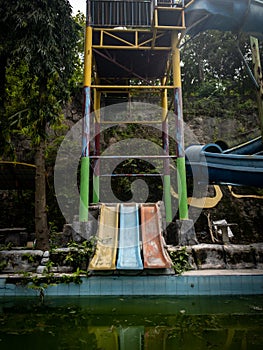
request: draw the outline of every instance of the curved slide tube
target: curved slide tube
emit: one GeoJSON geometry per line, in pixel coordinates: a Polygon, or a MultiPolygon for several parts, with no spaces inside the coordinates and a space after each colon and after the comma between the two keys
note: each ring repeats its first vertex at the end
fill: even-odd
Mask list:
{"type": "Polygon", "coordinates": [[[258,36],[263,36],[263,0],[195,0],[189,2],[189,6],[185,10],[187,32],[190,34],[195,35],[206,30],[214,29],[223,31],[246,32],[258,36]]]}
{"type": "Polygon", "coordinates": [[[186,169],[188,175],[196,177],[201,183],[204,175],[208,170],[209,183],[216,184],[221,184],[238,185],[259,187],[263,188],[263,145],[261,139],[258,138],[224,151],[216,144],[209,144],[204,146],[200,145],[195,145],[191,146],[186,149],[186,169]]]}

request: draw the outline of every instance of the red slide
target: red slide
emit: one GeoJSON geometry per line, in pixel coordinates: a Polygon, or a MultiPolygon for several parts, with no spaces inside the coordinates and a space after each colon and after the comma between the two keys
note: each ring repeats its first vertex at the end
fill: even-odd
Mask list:
{"type": "Polygon", "coordinates": [[[141,227],[143,247],[144,263],[144,268],[171,268],[172,263],[167,252],[164,247],[164,239],[162,235],[161,228],[161,219],[158,204],[141,204],[141,227]]]}

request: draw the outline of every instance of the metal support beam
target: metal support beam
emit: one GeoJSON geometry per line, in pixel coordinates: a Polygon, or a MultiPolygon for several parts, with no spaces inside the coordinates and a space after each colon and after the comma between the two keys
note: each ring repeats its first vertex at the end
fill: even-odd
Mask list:
{"type": "Polygon", "coordinates": [[[260,59],[259,47],[258,40],[257,38],[251,36],[250,39],[252,53],[252,57],[254,74],[255,79],[258,85],[257,95],[258,109],[260,123],[262,139],[263,139],[263,77],[261,64],[260,59]]]}
{"type": "Polygon", "coordinates": [[[177,152],[177,173],[179,205],[179,220],[187,220],[188,218],[187,188],[186,181],[185,159],[184,146],[184,130],[183,119],[182,96],[181,80],[180,57],[180,52],[178,46],[178,42],[179,40],[177,31],[172,31],[172,63],[173,73],[174,95],[174,106],[176,122],[176,130],[177,152]]]}
{"type": "Polygon", "coordinates": [[[85,35],[85,41],[84,64],[84,115],[83,119],[82,142],[82,156],[81,160],[80,183],[80,199],[79,218],[80,222],[84,222],[88,221],[89,194],[89,187],[90,153],[90,118],[91,110],[90,106],[91,102],[91,86],[92,64],[92,28],[87,25],[85,35]]]}
{"type": "Polygon", "coordinates": [[[141,89],[146,90],[153,90],[170,89],[174,89],[174,86],[166,85],[92,85],[93,88],[96,88],[104,90],[116,89],[131,90],[141,89]]]}
{"type": "Polygon", "coordinates": [[[88,158],[93,159],[129,159],[155,159],[176,158],[176,156],[156,155],[104,155],[99,157],[91,156],[88,158]]]}
{"type": "MultiPolygon", "coordinates": [[[[94,128],[95,126],[95,134],[94,151],[94,155],[96,156],[100,156],[100,102],[101,92],[95,89],[94,92],[94,105],[95,123],[94,128]]],[[[98,203],[99,201],[100,178],[100,159],[96,159],[94,163],[93,184],[93,203],[98,203]]]]}
{"type": "MultiPolygon", "coordinates": [[[[168,222],[172,222],[172,215],[171,194],[171,190],[170,167],[170,162],[169,158],[165,158],[163,161],[164,173],[163,182],[164,196],[164,200],[166,216],[166,221],[168,222]]],[[[162,93],[162,134],[163,150],[163,154],[167,156],[169,155],[169,145],[168,124],[168,117],[167,119],[168,112],[168,108],[167,89],[165,89],[162,93]]]]}

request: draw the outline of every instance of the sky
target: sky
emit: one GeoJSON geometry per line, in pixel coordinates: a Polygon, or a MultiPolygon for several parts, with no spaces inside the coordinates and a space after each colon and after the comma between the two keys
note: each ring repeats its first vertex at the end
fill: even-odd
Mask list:
{"type": "Polygon", "coordinates": [[[75,15],[78,11],[78,10],[85,14],[86,12],[86,0],[69,0],[70,3],[72,7],[73,15],[75,15]]]}

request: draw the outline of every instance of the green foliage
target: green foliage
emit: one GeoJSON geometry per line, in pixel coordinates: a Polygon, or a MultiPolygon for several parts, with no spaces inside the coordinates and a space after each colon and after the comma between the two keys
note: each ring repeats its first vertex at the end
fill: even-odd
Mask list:
{"type": "Polygon", "coordinates": [[[67,265],[73,267],[74,271],[77,271],[82,269],[87,263],[94,253],[96,244],[96,241],[94,237],[93,239],[87,240],[80,244],[73,242],[69,243],[67,247],[71,248],[67,255],[66,256],[65,261],[67,265]]]}
{"type": "Polygon", "coordinates": [[[218,118],[225,117],[225,118],[242,120],[242,116],[246,120],[248,115],[257,114],[257,105],[255,99],[254,101],[250,98],[239,95],[235,96],[234,95],[228,96],[224,93],[217,93],[215,94],[211,94],[208,96],[189,96],[184,98],[184,108],[185,120],[190,121],[196,117],[200,116],[204,116],[207,118],[218,118]]]}
{"type": "Polygon", "coordinates": [[[53,221],[49,221],[49,231],[50,229],[49,235],[50,247],[50,251],[51,251],[56,248],[56,235],[58,231],[58,227],[57,226],[53,221]]]}
{"type": "Polygon", "coordinates": [[[48,275],[49,274],[51,269],[54,265],[54,263],[50,260],[46,263],[44,271],[45,272],[43,273],[48,275]]]}
{"type": "MultiPolygon", "coordinates": [[[[87,272],[77,268],[77,270],[71,274],[63,274],[59,276],[56,276],[52,273],[47,270],[45,270],[41,276],[35,275],[29,272],[20,272],[20,276],[19,281],[17,284],[27,288],[35,290],[39,292],[39,296],[42,302],[44,301],[45,291],[48,287],[63,283],[68,284],[72,283],[79,284],[83,283],[82,282],[81,276],[88,276],[87,272]]],[[[1,271],[1,261],[0,263],[0,271],[1,271]]]]}
{"type": "Polygon", "coordinates": [[[23,57],[28,64],[31,72],[38,77],[42,77],[55,71],[60,77],[67,76],[72,69],[73,62],[70,63],[69,58],[75,45],[76,39],[76,25],[71,16],[71,10],[69,2],[65,0],[58,0],[54,2],[47,0],[41,0],[36,3],[23,0],[13,0],[12,3],[7,5],[4,20],[5,23],[13,22],[13,48],[12,53],[14,58],[23,57]],[[62,45],[65,48],[62,50],[62,45]]]}
{"type": "Polygon", "coordinates": [[[82,89],[83,74],[84,74],[83,70],[84,64],[84,41],[85,37],[84,36],[86,25],[86,19],[84,14],[79,12],[78,12],[74,18],[75,23],[78,27],[76,42],[76,44],[74,48],[74,56],[73,60],[74,66],[74,70],[72,75],[69,81],[69,84],[71,93],[75,94],[81,87],[82,89]]]}
{"type": "Polygon", "coordinates": [[[82,283],[81,276],[86,275],[87,275],[87,272],[82,270],[78,268],[77,269],[77,270],[71,274],[69,275],[62,275],[60,279],[60,283],[64,283],[68,284],[71,283],[80,284],[82,283]]]}
{"type": "Polygon", "coordinates": [[[12,250],[13,244],[14,243],[10,242],[7,244],[1,245],[0,247],[0,251],[3,250],[12,250]]]}
{"type": "MultiPolygon", "coordinates": [[[[5,78],[0,89],[5,92],[4,97],[5,115],[7,119],[2,124],[4,130],[13,129],[30,138],[33,143],[38,144],[41,138],[46,138],[47,127],[56,123],[60,116],[62,104],[68,100],[70,92],[70,81],[76,69],[76,63],[79,53],[77,43],[81,38],[80,32],[81,26],[71,17],[71,8],[69,2],[65,0],[60,0],[52,2],[45,0],[34,2],[23,0],[15,0],[3,6],[2,10],[4,15],[0,16],[1,26],[11,29],[4,38],[0,35],[0,55],[9,57],[5,64],[4,71],[5,78]],[[22,111],[24,113],[16,113],[22,111]]],[[[5,133],[4,137],[9,138],[5,133]]]]}
{"type": "Polygon", "coordinates": [[[251,62],[250,47],[249,39],[248,35],[243,34],[237,39],[231,32],[223,32],[212,30],[200,34],[191,40],[182,48],[182,60],[183,64],[182,71],[182,76],[185,95],[207,96],[213,94],[221,93],[222,87],[225,97],[234,93],[240,95],[249,94],[253,93],[254,87],[250,79],[243,61],[239,54],[237,44],[241,49],[243,55],[249,63],[251,62]]]}
{"type": "Polygon", "coordinates": [[[30,277],[31,277],[31,273],[26,271],[22,271],[18,273],[20,274],[19,282],[17,284],[19,285],[26,286],[30,277]]]}
{"type": "Polygon", "coordinates": [[[7,265],[7,261],[6,260],[1,258],[0,261],[0,272],[2,272],[2,271],[7,265]]]}
{"type": "Polygon", "coordinates": [[[184,272],[189,270],[190,268],[189,259],[189,255],[186,249],[186,247],[181,247],[180,249],[173,251],[169,251],[169,254],[171,258],[173,264],[173,268],[174,268],[176,274],[181,274],[184,272]]]}

